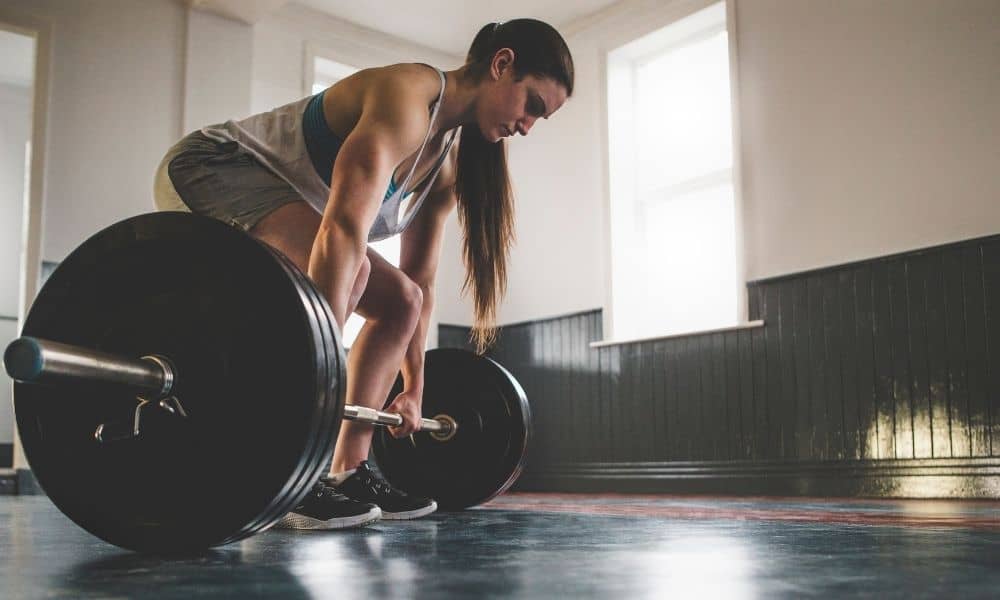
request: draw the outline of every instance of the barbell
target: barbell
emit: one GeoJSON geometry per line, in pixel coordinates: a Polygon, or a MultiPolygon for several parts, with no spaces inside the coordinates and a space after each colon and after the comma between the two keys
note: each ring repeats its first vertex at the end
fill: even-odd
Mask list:
{"type": "MultiPolygon", "coordinates": [[[[286,256],[243,232],[211,218],[185,213],[164,212],[137,216],[108,227],[85,241],[51,274],[28,312],[22,335],[5,350],[4,363],[14,382],[15,416],[25,455],[41,487],[64,514],[95,536],[130,550],[164,552],[187,551],[234,542],[269,528],[304,498],[326,468],[343,418],[374,425],[401,425],[401,415],[345,404],[346,359],[330,307],[309,280],[286,256]]],[[[508,371],[491,359],[456,349],[435,349],[425,356],[423,408],[422,432],[398,439],[377,427],[371,450],[381,471],[392,484],[412,494],[434,498],[442,509],[461,509],[484,502],[510,488],[523,468],[530,431],[530,410],[523,389],[508,371]]],[[[386,404],[403,390],[399,376],[386,404]]]]}

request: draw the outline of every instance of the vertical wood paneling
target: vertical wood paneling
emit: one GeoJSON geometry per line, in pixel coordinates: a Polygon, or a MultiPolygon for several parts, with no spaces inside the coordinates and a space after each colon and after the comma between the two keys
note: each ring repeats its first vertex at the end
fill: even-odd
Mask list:
{"type": "Polygon", "coordinates": [[[781,382],[780,386],[781,394],[773,404],[771,414],[776,415],[780,423],[781,435],[782,458],[794,458],[798,456],[798,436],[799,412],[803,407],[800,401],[795,366],[795,281],[785,281],[778,287],[778,306],[780,310],[779,334],[779,359],[774,366],[780,370],[781,382]]]}
{"type": "Polygon", "coordinates": [[[966,350],[966,332],[965,311],[963,295],[963,269],[961,248],[948,249],[942,254],[945,304],[948,381],[948,394],[950,402],[950,424],[952,457],[972,457],[972,446],[970,433],[968,384],[966,350]]]}
{"type": "Polygon", "coordinates": [[[772,457],[779,458],[781,453],[768,454],[768,441],[772,427],[769,421],[767,393],[770,387],[768,357],[766,353],[766,328],[750,330],[750,343],[753,366],[753,385],[754,407],[753,417],[754,427],[754,458],[772,457]]]}
{"type": "Polygon", "coordinates": [[[619,347],[621,372],[620,383],[620,396],[619,401],[623,424],[620,454],[623,461],[631,461],[641,454],[639,446],[643,443],[639,438],[636,425],[636,414],[641,392],[637,389],[635,376],[638,370],[636,366],[636,358],[638,354],[638,344],[627,344],[619,347]]]}
{"type": "Polygon", "coordinates": [[[748,314],[748,320],[757,320],[761,318],[762,290],[762,286],[754,283],[747,284],[748,314]]]}
{"type": "Polygon", "coordinates": [[[604,460],[611,460],[615,458],[616,445],[615,440],[615,427],[616,423],[613,409],[615,408],[612,394],[617,391],[614,387],[611,359],[613,348],[600,348],[601,364],[601,374],[602,414],[604,426],[601,436],[603,442],[601,446],[604,450],[606,455],[611,454],[604,460]]]}
{"type": "Polygon", "coordinates": [[[756,435],[755,428],[756,400],[754,396],[754,354],[752,346],[752,330],[742,330],[737,332],[735,352],[738,372],[739,400],[738,404],[740,413],[741,446],[735,458],[742,460],[752,460],[756,455],[756,435]]]}
{"type": "Polygon", "coordinates": [[[676,338],[664,341],[664,359],[669,366],[666,374],[665,389],[668,420],[667,456],[677,459],[683,455],[682,440],[688,434],[685,425],[682,421],[680,411],[680,387],[681,371],[683,367],[681,345],[684,340],[676,338]]]}
{"type": "Polygon", "coordinates": [[[587,456],[580,456],[589,452],[590,429],[593,425],[595,418],[594,414],[595,404],[589,399],[588,387],[591,381],[588,371],[588,354],[595,351],[589,349],[591,314],[583,314],[578,317],[574,333],[573,360],[573,368],[571,373],[572,391],[571,401],[574,405],[573,440],[575,455],[581,457],[576,460],[588,460],[587,456]]]}
{"type": "Polygon", "coordinates": [[[927,255],[917,255],[907,260],[908,318],[909,344],[910,388],[913,411],[912,415],[914,444],[913,451],[916,458],[933,458],[933,434],[930,396],[931,398],[928,351],[928,318],[926,281],[927,255]]]}
{"type": "Polygon", "coordinates": [[[644,453],[637,460],[647,460],[657,456],[658,439],[662,428],[659,418],[659,402],[657,396],[654,392],[654,372],[659,369],[655,364],[655,342],[648,342],[641,345],[640,368],[639,377],[642,389],[642,403],[637,413],[637,417],[642,428],[641,435],[645,436],[644,453]]]}
{"type": "Polygon", "coordinates": [[[622,408],[621,369],[621,361],[620,361],[622,346],[614,346],[609,348],[607,353],[608,363],[608,408],[609,428],[612,433],[611,445],[609,447],[612,451],[612,457],[616,460],[626,460],[626,454],[623,449],[627,442],[627,422],[623,413],[622,408]]]}
{"type": "Polygon", "coordinates": [[[742,412],[743,400],[741,393],[741,385],[739,365],[739,339],[738,332],[728,332],[723,334],[723,349],[725,376],[724,400],[726,404],[728,440],[727,460],[741,459],[745,456],[744,447],[743,416],[742,412]]]}
{"type": "Polygon", "coordinates": [[[637,402],[637,393],[634,376],[635,371],[634,364],[634,358],[637,353],[637,344],[627,344],[616,348],[619,357],[620,371],[618,409],[622,418],[620,431],[622,435],[620,440],[619,455],[623,461],[631,461],[638,454],[636,446],[641,442],[637,439],[635,421],[635,409],[637,402]]]}
{"type": "Polygon", "coordinates": [[[808,373],[808,385],[807,389],[809,396],[812,434],[811,439],[811,449],[808,456],[815,456],[823,460],[829,459],[829,425],[831,420],[827,408],[827,394],[828,388],[824,320],[824,309],[822,279],[818,276],[813,276],[806,279],[806,294],[808,306],[807,330],[805,334],[808,351],[804,370],[808,373]]]}
{"type": "Polygon", "coordinates": [[[565,325],[563,330],[564,336],[564,353],[562,357],[563,400],[561,404],[565,409],[568,415],[564,427],[567,449],[563,460],[572,460],[580,446],[578,441],[579,433],[576,425],[584,419],[584,408],[579,401],[580,397],[577,384],[580,378],[577,368],[578,362],[578,340],[582,335],[582,315],[576,315],[566,319],[560,319],[565,325]]]}
{"type": "Polygon", "coordinates": [[[704,425],[707,431],[710,442],[707,455],[710,460],[722,460],[725,455],[725,429],[726,419],[724,403],[720,389],[722,377],[719,361],[720,354],[718,340],[719,334],[702,335],[703,347],[703,387],[705,394],[705,414],[704,425]]]}
{"type": "Polygon", "coordinates": [[[649,389],[654,440],[651,457],[657,460],[662,460],[667,456],[665,450],[667,428],[669,424],[666,420],[664,405],[665,401],[663,379],[666,369],[666,365],[663,359],[662,347],[663,341],[656,341],[651,344],[650,353],[650,366],[647,374],[649,379],[649,389]]]}
{"type": "MultiPolygon", "coordinates": [[[[599,441],[603,434],[602,407],[601,386],[600,352],[596,349],[588,351],[588,400],[593,404],[595,417],[590,426],[587,442],[588,460],[597,460],[599,456],[603,455],[603,450],[606,446],[601,445],[599,441]]],[[[602,318],[600,312],[595,312],[590,319],[590,341],[596,341],[601,339],[602,318]]]]}
{"type": "Polygon", "coordinates": [[[932,449],[932,456],[936,458],[948,458],[952,456],[949,407],[950,399],[948,394],[946,317],[944,305],[944,290],[942,274],[942,257],[938,252],[926,255],[921,266],[923,287],[925,294],[926,332],[927,388],[932,449]]]}
{"type": "Polygon", "coordinates": [[[1000,456],[1000,240],[983,245],[982,261],[984,269],[984,295],[986,310],[986,325],[988,378],[990,427],[991,456],[1000,456]]]}
{"type": "Polygon", "coordinates": [[[634,460],[643,460],[655,455],[656,424],[650,376],[652,368],[652,342],[635,344],[635,364],[636,368],[633,373],[633,378],[637,391],[635,395],[636,401],[634,408],[634,419],[636,426],[636,435],[643,439],[640,443],[635,445],[641,450],[634,460]]]}
{"type": "MultiPolygon", "coordinates": [[[[518,377],[533,406],[536,434],[529,465],[571,462],[768,461],[831,461],[986,457],[1000,454],[1000,236],[975,243],[963,243],[748,285],[751,317],[765,320],[763,328],[695,335],[591,349],[587,343],[602,338],[600,310],[505,327],[492,354],[518,377]]],[[[439,345],[468,348],[468,328],[441,325],[439,345]]]]}
{"type": "Polygon", "coordinates": [[[860,459],[860,441],[859,436],[861,429],[859,403],[862,395],[859,390],[857,373],[858,369],[858,354],[864,351],[859,346],[856,329],[856,301],[855,269],[843,269],[837,272],[834,290],[834,307],[839,307],[838,343],[835,349],[839,361],[841,390],[840,397],[842,419],[843,459],[860,459]]]}
{"type": "Polygon", "coordinates": [[[864,265],[854,269],[854,302],[856,349],[856,374],[858,395],[859,458],[871,460],[878,457],[878,410],[875,371],[875,345],[873,336],[872,273],[870,265],[864,265]]]}
{"type": "Polygon", "coordinates": [[[763,333],[766,346],[766,378],[766,393],[762,398],[766,428],[766,455],[783,458],[793,457],[794,451],[794,429],[796,410],[794,390],[793,331],[791,282],[783,282],[773,286],[768,286],[765,295],[766,322],[776,323],[778,327],[766,327],[763,333]],[[788,360],[781,359],[788,356],[788,360]]]}
{"type": "Polygon", "coordinates": [[[829,460],[843,460],[845,456],[844,429],[845,407],[842,395],[843,381],[840,347],[841,341],[841,318],[838,299],[838,289],[839,275],[837,271],[828,271],[819,278],[822,288],[822,307],[824,366],[824,374],[825,408],[827,428],[827,455],[829,460]]]}
{"type": "Polygon", "coordinates": [[[871,279],[872,285],[874,356],[874,368],[876,388],[876,405],[877,415],[876,432],[877,446],[875,459],[896,459],[894,423],[895,419],[895,410],[893,388],[893,364],[891,338],[892,330],[889,287],[889,270],[887,262],[878,262],[872,265],[871,279]]]}
{"type": "Polygon", "coordinates": [[[816,432],[813,421],[813,406],[810,391],[811,352],[809,332],[810,328],[808,290],[808,279],[793,280],[792,289],[792,340],[793,344],[790,361],[793,371],[796,410],[795,435],[793,456],[798,459],[805,459],[813,454],[815,446],[814,441],[816,432]]]}
{"type": "Polygon", "coordinates": [[[907,261],[903,259],[889,261],[889,284],[893,398],[895,411],[894,416],[896,458],[914,458],[913,449],[913,431],[910,363],[910,348],[907,276],[907,261]]]}
{"type": "Polygon", "coordinates": [[[990,455],[989,440],[987,434],[988,417],[986,346],[985,329],[986,325],[983,286],[982,250],[980,246],[965,246],[963,250],[963,292],[965,303],[966,330],[970,433],[973,456],[981,457],[990,455]]]}
{"type": "Polygon", "coordinates": [[[696,380],[697,374],[693,355],[698,343],[697,339],[692,337],[679,338],[678,356],[679,378],[678,405],[678,423],[687,434],[680,436],[680,447],[677,460],[692,460],[696,458],[694,445],[699,436],[697,417],[698,388],[696,380]]]}
{"type": "Polygon", "coordinates": [[[538,388],[539,400],[539,435],[548,442],[541,446],[544,450],[541,457],[545,462],[551,462],[553,450],[557,445],[557,440],[551,419],[552,407],[551,400],[558,391],[551,384],[551,338],[552,320],[542,321],[539,330],[539,348],[540,352],[538,364],[536,371],[536,384],[538,388]]]}
{"type": "Polygon", "coordinates": [[[697,398],[696,402],[697,412],[697,425],[696,429],[699,441],[696,445],[696,453],[695,458],[699,460],[713,460],[713,445],[714,439],[710,436],[709,409],[708,404],[709,400],[706,385],[706,378],[709,377],[710,359],[709,343],[708,336],[697,336],[693,368],[696,374],[697,398]]]}

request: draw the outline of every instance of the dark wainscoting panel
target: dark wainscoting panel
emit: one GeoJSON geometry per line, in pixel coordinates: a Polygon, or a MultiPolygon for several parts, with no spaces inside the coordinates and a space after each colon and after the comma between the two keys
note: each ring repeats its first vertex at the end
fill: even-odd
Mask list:
{"type": "MultiPolygon", "coordinates": [[[[1000,235],[749,283],[750,320],[763,319],[765,326],[589,349],[588,343],[602,339],[600,310],[505,326],[491,355],[508,367],[524,386],[534,413],[535,435],[519,490],[614,491],[800,494],[918,497],[1000,497],[1000,235]]],[[[439,346],[468,348],[468,327],[440,325],[439,346]]]]}
{"type": "Polygon", "coordinates": [[[7,443],[2,443],[0,446],[0,469],[13,467],[13,444],[7,443]]]}

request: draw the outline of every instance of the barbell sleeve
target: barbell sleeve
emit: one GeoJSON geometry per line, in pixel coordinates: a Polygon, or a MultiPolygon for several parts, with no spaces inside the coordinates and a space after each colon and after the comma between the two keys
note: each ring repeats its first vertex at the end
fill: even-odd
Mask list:
{"type": "Polygon", "coordinates": [[[30,383],[53,383],[75,381],[91,381],[129,386],[137,392],[152,399],[159,399],[169,396],[174,380],[174,371],[167,360],[157,356],[148,356],[136,359],[123,357],[104,352],[33,337],[20,337],[9,344],[4,353],[4,362],[7,373],[16,381],[30,383]]]}
{"type": "MultiPolygon", "coordinates": [[[[7,372],[14,381],[29,383],[54,383],[76,381],[91,381],[128,386],[150,401],[169,397],[174,381],[174,370],[168,359],[153,355],[136,359],[123,357],[104,352],[33,337],[21,337],[10,343],[4,353],[4,362],[7,372]]],[[[353,405],[345,405],[343,418],[374,425],[399,426],[404,422],[401,415],[353,405]]],[[[451,434],[457,427],[452,419],[423,419],[421,423],[422,430],[440,434],[451,434]]]]}

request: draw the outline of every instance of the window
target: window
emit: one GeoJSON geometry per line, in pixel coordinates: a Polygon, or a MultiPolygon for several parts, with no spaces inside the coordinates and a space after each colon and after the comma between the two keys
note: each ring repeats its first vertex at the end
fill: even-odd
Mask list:
{"type": "Polygon", "coordinates": [[[612,290],[612,332],[615,339],[641,338],[729,326],[737,322],[738,285],[736,261],[729,53],[724,4],[718,3],[608,53],[608,93],[612,290]]]}
{"type": "MultiPolygon", "coordinates": [[[[314,73],[312,89],[312,94],[317,94],[336,82],[356,72],[357,68],[325,58],[316,56],[314,60],[314,73]]],[[[371,243],[370,247],[394,266],[399,267],[400,239],[398,235],[379,242],[371,243]]],[[[349,349],[353,344],[365,321],[360,315],[352,314],[347,319],[342,335],[344,346],[349,349]]]]}
{"type": "Polygon", "coordinates": [[[333,60],[317,56],[314,59],[314,74],[311,94],[318,93],[340,80],[358,71],[357,68],[337,62],[333,60]]]}

